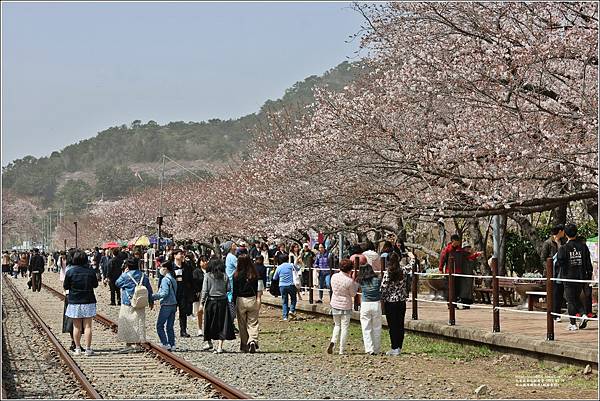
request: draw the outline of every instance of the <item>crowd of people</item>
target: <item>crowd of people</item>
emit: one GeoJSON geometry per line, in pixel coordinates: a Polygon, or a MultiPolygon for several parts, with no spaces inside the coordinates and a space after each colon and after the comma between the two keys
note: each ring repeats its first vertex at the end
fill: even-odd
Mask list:
{"type": "MultiPolygon", "coordinates": [[[[582,280],[578,281],[553,281],[552,311],[555,315],[555,322],[562,322],[561,315],[566,307],[566,312],[570,316],[567,330],[574,331],[587,327],[589,318],[597,317],[592,313],[592,288],[589,282],[581,281],[591,281],[593,277],[593,267],[590,252],[584,237],[578,235],[578,229],[575,224],[559,225],[552,227],[550,237],[542,244],[541,261],[540,266],[545,266],[546,260],[551,257],[553,267],[552,274],[554,279],[569,280],[582,280]],[[582,297],[586,302],[581,302],[582,297]]],[[[474,274],[474,267],[482,253],[473,251],[469,243],[461,243],[459,235],[453,234],[450,241],[440,254],[439,269],[440,273],[448,273],[450,269],[449,261],[452,259],[454,266],[454,273],[469,275],[474,274]]],[[[458,309],[468,309],[473,302],[473,278],[456,276],[454,281],[457,305],[458,309]]],[[[546,271],[542,269],[542,276],[546,277],[546,271]]]]}
{"type": "MultiPolygon", "coordinates": [[[[171,351],[176,350],[175,321],[178,316],[180,337],[191,337],[188,318],[197,323],[192,335],[204,338],[202,350],[222,354],[224,341],[234,340],[239,335],[241,352],[255,353],[259,348],[259,314],[263,292],[267,290],[282,299],[282,321],[294,320],[298,298],[313,285],[319,289],[317,303],[323,303],[324,293],[328,290],[334,330],[325,352],[344,354],[355,297],[360,289],[360,317],[365,353],[375,355],[381,353],[382,316],[386,315],[391,345],[388,355],[400,355],[404,339],[404,322],[412,267],[419,262],[401,241],[384,241],[378,253],[373,242],[346,246],[344,257],[338,262],[334,255],[333,243],[324,241],[312,247],[308,243],[291,245],[289,251],[284,243],[275,246],[257,242],[249,246],[244,242],[226,241],[217,253],[209,248],[191,246],[175,247],[170,245],[159,251],[154,246],[87,250],[75,249],[47,254],[35,249],[20,254],[4,252],[2,258],[2,272],[15,278],[29,277],[28,285],[34,291],[40,291],[43,272],[58,272],[66,297],[64,302],[63,331],[72,337],[71,350],[76,354],[92,355],[92,318],[97,314],[95,290],[101,284],[109,289],[111,306],[119,306],[118,337],[125,345],[119,352],[133,352],[146,342],[146,310],[154,308],[157,301],[160,305],[155,327],[162,347],[171,351]],[[354,268],[357,257],[359,269],[354,268]]],[[[577,227],[572,225],[554,227],[550,240],[545,242],[542,257],[554,257],[554,276],[563,279],[590,280],[593,274],[589,250],[577,235],[577,227]]],[[[555,281],[554,311],[559,314],[564,304],[563,292],[566,296],[569,314],[581,319],[578,327],[571,317],[568,330],[584,329],[591,314],[591,288],[581,283],[555,281]],[[583,290],[588,301],[583,306],[578,298],[583,290]]],[[[450,243],[442,250],[438,271],[448,273],[451,259],[456,273],[473,274],[481,253],[472,251],[472,247],[454,234],[450,243]]],[[[473,301],[473,277],[455,277],[456,292],[458,306],[467,309],[473,301]]]]}
{"type": "MultiPolygon", "coordinates": [[[[593,267],[590,252],[584,237],[578,236],[578,227],[574,224],[553,226],[550,238],[544,242],[542,250],[542,259],[553,258],[553,278],[567,280],[592,280],[593,274],[593,267]]],[[[575,281],[553,281],[553,312],[560,315],[566,302],[569,319],[567,330],[572,331],[586,328],[589,318],[595,317],[592,311],[592,287],[587,283],[575,281]],[[581,303],[581,294],[585,302],[581,303]]],[[[562,317],[556,316],[555,321],[560,322],[562,317]]]]}

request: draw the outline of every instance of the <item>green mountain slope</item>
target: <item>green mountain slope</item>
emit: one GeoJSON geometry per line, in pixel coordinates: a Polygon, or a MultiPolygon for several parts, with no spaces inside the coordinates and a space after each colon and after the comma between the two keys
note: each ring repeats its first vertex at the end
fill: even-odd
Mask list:
{"type": "MultiPolygon", "coordinates": [[[[258,112],[233,120],[225,120],[214,119],[204,122],[171,122],[165,125],[160,125],[153,121],[145,123],[137,120],[128,125],[111,127],[99,133],[94,137],[68,146],[60,151],[56,151],[47,157],[37,158],[29,156],[14,161],[2,169],[2,186],[18,195],[38,197],[44,205],[49,205],[58,200],[57,185],[62,184],[61,179],[65,174],[83,171],[94,171],[97,179],[101,175],[116,173],[132,176],[122,170],[117,170],[117,166],[127,166],[133,163],[156,162],[160,160],[162,154],[176,156],[178,160],[187,160],[222,161],[244,150],[250,138],[251,130],[257,123],[266,118],[266,113],[284,108],[298,111],[313,102],[313,88],[318,87],[327,87],[333,90],[339,90],[356,78],[362,69],[361,64],[344,62],[320,76],[311,76],[289,88],[281,99],[266,101],[258,112]]],[[[122,193],[106,193],[106,182],[101,193],[108,197],[115,197],[122,193]]],[[[134,177],[131,182],[133,186],[139,185],[134,177]]],[[[152,185],[155,181],[148,179],[145,183],[152,185]]],[[[82,189],[82,184],[73,186],[82,189]]],[[[100,194],[99,187],[94,189],[100,194]]]]}

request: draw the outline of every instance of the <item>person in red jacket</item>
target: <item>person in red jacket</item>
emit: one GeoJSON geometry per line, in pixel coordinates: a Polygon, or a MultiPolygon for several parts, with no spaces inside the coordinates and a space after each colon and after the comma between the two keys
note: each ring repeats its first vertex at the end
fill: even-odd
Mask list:
{"type": "Polygon", "coordinates": [[[453,234],[451,237],[451,241],[442,251],[440,256],[439,265],[439,269],[440,273],[449,273],[449,260],[451,255],[454,259],[455,273],[461,273],[462,271],[461,267],[463,262],[466,255],[464,251],[461,247],[461,240],[459,234],[453,234]]]}
{"type": "MultiPolygon", "coordinates": [[[[452,258],[454,265],[454,273],[461,274],[463,271],[463,266],[467,259],[468,255],[461,246],[461,240],[459,234],[453,234],[451,237],[451,241],[441,252],[439,264],[439,271],[442,273],[450,273],[450,261],[452,258]]],[[[462,293],[461,289],[462,281],[454,279],[454,293],[458,295],[462,293]]],[[[461,298],[457,297],[455,302],[463,303],[461,298]]],[[[460,305],[457,309],[463,309],[460,305]]]]}

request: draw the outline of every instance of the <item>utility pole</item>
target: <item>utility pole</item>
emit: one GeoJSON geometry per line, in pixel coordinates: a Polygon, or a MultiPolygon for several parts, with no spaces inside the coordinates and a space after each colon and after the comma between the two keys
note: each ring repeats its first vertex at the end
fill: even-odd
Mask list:
{"type": "Polygon", "coordinates": [[[76,220],[73,224],[74,224],[75,228],[75,248],[78,248],[78,224],[76,220]]]}
{"type": "Polygon", "coordinates": [[[42,220],[42,242],[42,252],[44,252],[45,241],[46,231],[46,226],[45,228],[46,221],[44,217],[42,220]]]}
{"type": "Polygon", "coordinates": [[[162,167],[160,177],[160,188],[159,203],[159,207],[157,221],[158,228],[157,239],[157,248],[159,252],[161,248],[161,234],[162,236],[161,230],[163,222],[162,206],[163,206],[162,202],[163,188],[164,177],[165,163],[165,156],[163,153],[162,158],[162,167]]]}
{"type": "Polygon", "coordinates": [[[52,229],[51,230],[52,224],[52,211],[50,210],[47,215],[48,221],[47,236],[46,247],[49,252],[50,246],[50,240],[52,229]]]}

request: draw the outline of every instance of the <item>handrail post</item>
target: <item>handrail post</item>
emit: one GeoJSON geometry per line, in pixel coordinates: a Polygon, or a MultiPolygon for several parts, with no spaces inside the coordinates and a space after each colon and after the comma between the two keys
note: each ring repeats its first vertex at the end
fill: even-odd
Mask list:
{"type": "Polygon", "coordinates": [[[451,254],[448,260],[449,273],[448,278],[448,297],[449,319],[449,325],[455,325],[455,308],[454,301],[455,303],[454,272],[455,267],[454,262],[454,258],[451,254]]]}
{"type": "Polygon", "coordinates": [[[314,300],[314,290],[313,285],[314,287],[313,273],[313,269],[312,258],[309,258],[309,275],[308,279],[309,293],[309,304],[313,304],[314,300]]]}
{"type": "Polygon", "coordinates": [[[412,320],[418,320],[417,292],[418,286],[418,277],[419,277],[416,273],[416,265],[414,262],[411,269],[412,273],[411,287],[412,299],[412,320]]]}
{"type": "Polygon", "coordinates": [[[493,332],[500,332],[500,312],[498,308],[499,306],[499,284],[497,276],[498,267],[497,258],[492,258],[492,295],[493,299],[492,303],[493,311],[493,332]]]}
{"type": "MultiPolygon", "coordinates": [[[[333,274],[333,265],[337,259],[334,257],[330,260],[332,260],[332,263],[329,263],[329,286],[328,291],[330,302],[331,302],[332,293],[331,286],[331,281],[333,274]]],[[[338,268],[339,266],[339,260],[338,262],[338,268]]]]}
{"type": "MultiPolygon", "coordinates": [[[[356,280],[358,276],[359,262],[359,258],[357,255],[354,259],[354,279],[356,280]]],[[[359,310],[360,300],[358,293],[354,296],[354,310],[357,311],[359,310]]],[[[360,291],[360,286],[359,288],[359,293],[360,291]]]]}
{"type": "Polygon", "coordinates": [[[547,327],[547,331],[546,340],[550,341],[554,341],[554,319],[552,315],[553,305],[553,283],[551,279],[553,278],[553,258],[546,258],[546,289],[547,327]]]}

